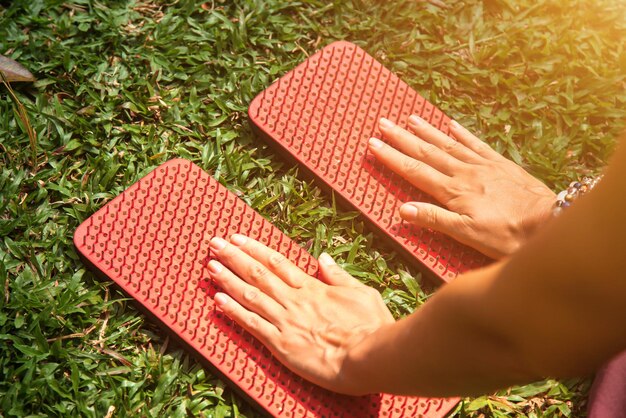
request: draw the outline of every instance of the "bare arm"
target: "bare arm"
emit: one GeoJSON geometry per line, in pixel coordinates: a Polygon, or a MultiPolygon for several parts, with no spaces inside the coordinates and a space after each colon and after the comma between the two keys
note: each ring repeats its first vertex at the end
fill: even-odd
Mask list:
{"type": "Polygon", "coordinates": [[[626,147],[622,146],[615,156],[601,184],[562,216],[550,223],[513,257],[486,268],[463,275],[442,289],[413,315],[392,325],[382,327],[351,350],[344,365],[344,372],[350,381],[370,382],[374,386],[362,388],[365,392],[378,391],[432,395],[476,394],[548,376],[565,377],[589,373],[626,346],[626,222],[623,215],[626,202],[626,147]]]}
{"type": "Polygon", "coordinates": [[[218,259],[210,262],[211,275],[229,295],[218,293],[214,299],[223,310],[261,340],[289,368],[308,379],[331,390],[353,394],[381,392],[442,396],[480,393],[548,376],[561,377],[588,373],[626,346],[626,278],[624,273],[626,265],[626,223],[622,215],[626,200],[626,148],[621,146],[599,186],[557,219],[549,222],[516,254],[489,267],[460,276],[409,317],[394,323],[379,296],[351,277],[325,256],[320,259],[324,283],[309,277],[283,257],[249,238],[236,236],[229,242],[214,238],[211,249],[218,259]]]}

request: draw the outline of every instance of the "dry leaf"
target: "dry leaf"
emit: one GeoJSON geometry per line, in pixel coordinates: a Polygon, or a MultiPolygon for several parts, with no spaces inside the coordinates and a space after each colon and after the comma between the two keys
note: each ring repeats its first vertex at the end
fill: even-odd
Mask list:
{"type": "Polygon", "coordinates": [[[30,82],[35,81],[34,76],[27,69],[17,62],[12,59],[8,58],[4,56],[0,55],[0,72],[3,72],[7,81],[10,82],[30,82]]]}

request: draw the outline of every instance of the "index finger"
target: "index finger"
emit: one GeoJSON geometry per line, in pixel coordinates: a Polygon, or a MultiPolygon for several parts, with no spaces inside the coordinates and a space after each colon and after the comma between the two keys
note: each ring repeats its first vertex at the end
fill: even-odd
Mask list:
{"type": "Polygon", "coordinates": [[[300,288],[308,276],[298,267],[294,264],[282,254],[273,250],[257,241],[253,239],[240,234],[235,234],[230,237],[230,242],[249,255],[253,258],[261,263],[277,276],[290,286],[296,288],[300,288]]]}
{"type": "Polygon", "coordinates": [[[277,301],[283,300],[288,296],[290,289],[285,281],[278,277],[263,264],[240,249],[238,246],[231,244],[219,237],[213,237],[210,242],[210,248],[213,253],[219,260],[223,264],[231,271],[246,282],[257,288],[277,301]]]}

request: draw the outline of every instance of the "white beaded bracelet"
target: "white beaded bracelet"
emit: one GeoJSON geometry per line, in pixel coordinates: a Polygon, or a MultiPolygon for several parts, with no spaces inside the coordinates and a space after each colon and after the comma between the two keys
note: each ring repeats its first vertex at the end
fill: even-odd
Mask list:
{"type": "Polygon", "coordinates": [[[571,205],[571,203],[584,194],[593,189],[602,178],[604,176],[600,175],[599,177],[593,178],[585,176],[579,181],[572,182],[567,189],[562,191],[557,195],[557,199],[553,211],[553,216],[558,216],[563,210],[571,205]]]}

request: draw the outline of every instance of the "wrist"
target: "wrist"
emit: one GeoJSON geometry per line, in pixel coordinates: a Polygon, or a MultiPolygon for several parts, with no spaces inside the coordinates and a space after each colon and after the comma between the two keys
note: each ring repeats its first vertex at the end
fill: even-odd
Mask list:
{"type": "Polygon", "coordinates": [[[576,200],[594,188],[603,176],[601,175],[594,178],[585,176],[577,181],[572,181],[567,188],[557,194],[550,191],[541,193],[538,198],[527,207],[526,213],[532,213],[532,216],[525,216],[522,228],[524,235],[523,239],[524,241],[531,237],[534,232],[542,225],[554,217],[559,215],[571,205],[576,200]]]}
{"type": "Polygon", "coordinates": [[[382,390],[377,379],[373,377],[377,374],[377,369],[381,366],[380,362],[374,359],[377,342],[384,341],[384,337],[379,336],[381,332],[391,324],[383,326],[372,332],[366,335],[357,342],[347,349],[346,353],[342,362],[339,374],[341,387],[345,388],[345,393],[357,396],[361,396],[381,392],[382,390]]]}
{"type": "Polygon", "coordinates": [[[557,196],[554,192],[546,188],[545,188],[539,196],[533,201],[529,203],[523,216],[521,245],[522,244],[532,237],[536,231],[553,217],[553,210],[557,196]]]}

